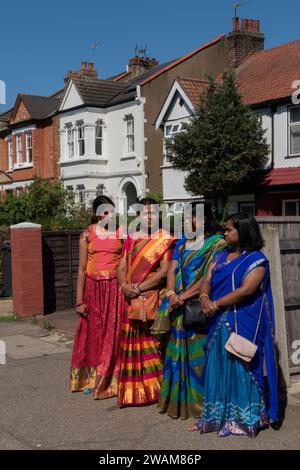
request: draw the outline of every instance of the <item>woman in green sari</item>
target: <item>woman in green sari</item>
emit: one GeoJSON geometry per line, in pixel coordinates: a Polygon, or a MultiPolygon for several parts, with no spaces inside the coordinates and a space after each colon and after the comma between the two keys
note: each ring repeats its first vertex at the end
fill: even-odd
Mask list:
{"type": "MultiPolygon", "coordinates": [[[[167,346],[164,364],[163,379],[158,406],[160,413],[167,413],[170,417],[186,419],[191,417],[195,418],[200,416],[202,408],[203,390],[201,383],[201,376],[205,360],[205,356],[203,348],[206,340],[206,332],[200,332],[194,329],[188,330],[183,328],[184,301],[199,296],[199,289],[202,278],[206,274],[207,268],[215,254],[227,245],[221,233],[221,229],[213,220],[210,205],[204,204],[204,236],[189,241],[184,237],[177,242],[168,274],[167,290],[158,313],[157,319],[152,329],[153,332],[162,333],[168,329],[168,320],[171,321],[170,336],[167,346]]],[[[197,222],[196,203],[192,203],[192,226],[194,232],[197,222]]]]}

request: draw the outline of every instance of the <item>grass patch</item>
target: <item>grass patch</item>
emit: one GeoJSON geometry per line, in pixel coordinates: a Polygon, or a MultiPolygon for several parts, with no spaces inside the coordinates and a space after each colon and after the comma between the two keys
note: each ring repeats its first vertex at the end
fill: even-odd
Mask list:
{"type": "Polygon", "coordinates": [[[17,322],[24,321],[24,318],[13,314],[9,315],[4,315],[0,316],[0,322],[17,322]]]}

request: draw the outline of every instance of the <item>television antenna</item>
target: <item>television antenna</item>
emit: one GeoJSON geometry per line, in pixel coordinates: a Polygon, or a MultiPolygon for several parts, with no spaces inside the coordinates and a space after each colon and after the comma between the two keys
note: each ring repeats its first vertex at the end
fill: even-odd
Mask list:
{"type": "Polygon", "coordinates": [[[233,4],[234,8],[234,16],[237,17],[237,12],[238,8],[239,8],[244,5],[250,3],[250,0],[244,0],[246,1],[241,1],[243,2],[233,4]]]}
{"type": "Polygon", "coordinates": [[[91,48],[93,52],[93,60],[95,60],[96,49],[98,48],[101,43],[102,42],[98,41],[94,43],[91,46],[91,48]]]}

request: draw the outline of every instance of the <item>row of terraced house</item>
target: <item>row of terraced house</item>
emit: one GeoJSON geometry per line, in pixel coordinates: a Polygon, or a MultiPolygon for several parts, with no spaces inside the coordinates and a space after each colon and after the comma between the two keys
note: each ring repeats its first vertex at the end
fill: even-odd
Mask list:
{"type": "Polygon", "coordinates": [[[182,129],[182,124],[189,121],[194,112],[199,96],[206,89],[208,75],[217,76],[228,68],[234,68],[238,85],[244,102],[260,115],[270,147],[270,152],[266,175],[255,187],[245,187],[243,194],[232,194],[229,200],[232,210],[244,210],[259,215],[300,215],[300,106],[292,102],[293,83],[300,78],[300,40],[269,49],[264,48],[264,35],[260,30],[260,21],[234,18],[232,31],[201,46],[186,55],[162,64],[153,58],[137,56],[130,59],[125,71],[107,79],[99,78],[93,63],[82,62],[80,71],[69,71],[64,78],[64,86],[50,96],[18,95],[13,108],[0,114],[0,194],[3,199],[10,192],[17,194],[32,182],[34,175],[46,179],[60,179],[66,187],[74,191],[79,202],[88,203],[98,194],[108,195],[117,203],[130,205],[147,192],[162,193],[164,201],[173,205],[176,210],[192,198],[184,189],[184,173],[173,170],[163,144],[182,129]]]}

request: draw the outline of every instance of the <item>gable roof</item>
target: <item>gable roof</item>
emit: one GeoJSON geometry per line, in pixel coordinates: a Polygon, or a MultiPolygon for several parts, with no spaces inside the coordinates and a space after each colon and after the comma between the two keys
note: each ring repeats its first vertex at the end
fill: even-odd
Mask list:
{"type": "Polygon", "coordinates": [[[15,105],[10,115],[10,120],[14,118],[17,112],[18,107],[21,100],[29,114],[31,119],[38,120],[44,119],[49,116],[57,110],[60,102],[60,98],[33,95],[25,94],[19,94],[16,100],[15,105]]]}
{"type": "MultiPolygon", "coordinates": [[[[120,83],[114,81],[110,79],[102,80],[96,77],[79,76],[75,74],[73,74],[69,84],[70,87],[73,82],[85,106],[106,107],[115,97],[114,104],[117,104],[119,101],[115,98],[123,93],[128,87],[128,84],[120,83]]],[[[120,95],[120,99],[122,102],[122,98],[120,95]]],[[[125,101],[128,99],[127,97],[125,101]]]]}
{"type": "Polygon", "coordinates": [[[300,38],[298,40],[279,46],[254,53],[244,60],[240,66],[236,69],[236,78],[244,103],[249,105],[253,105],[290,97],[293,93],[292,84],[295,80],[300,80],[300,38]]]}
{"type": "Polygon", "coordinates": [[[33,119],[42,119],[46,117],[58,109],[58,104],[59,106],[60,99],[53,97],[49,97],[21,94],[21,98],[26,108],[30,114],[33,119]]]}
{"type": "Polygon", "coordinates": [[[195,78],[190,78],[176,77],[168,94],[155,121],[156,129],[160,127],[164,121],[167,114],[174,101],[175,97],[179,94],[183,98],[191,113],[193,113],[195,109],[199,103],[199,99],[201,95],[207,90],[209,81],[195,78]]]}
{"type": "Polygon", "coordinates": [[[198,106],[200,96],[207,90],[208,84],[208,80],[195,79],[185,78],[178,77],[177,80],[178,82],[189,98],[194,107],[198,106]]]}

